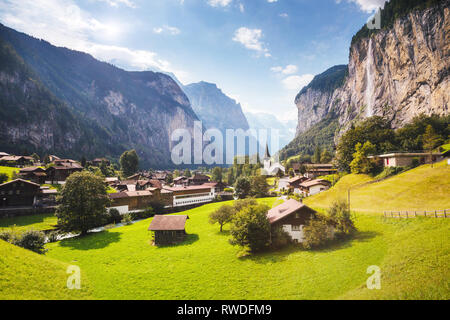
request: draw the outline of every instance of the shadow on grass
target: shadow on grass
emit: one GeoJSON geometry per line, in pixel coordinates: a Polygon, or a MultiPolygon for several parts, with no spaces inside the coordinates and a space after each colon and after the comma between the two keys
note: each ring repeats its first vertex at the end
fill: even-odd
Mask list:
{"type": "MultiPolygon", "coordinates": [[[[32,215],[13,217],[4,218],[0,218],[0,228],[9,228],[14,226],[15,225],[18,227],[22,227],[27,226],[32,224],[36,224],[43,223],[45,219],[55,217],[54,214],[50,213],[48,214],[42,214],[32,215]]],[[[56,227],[56,225],[55,225],[51,227],[56,227]]]]}
{"type": "Polygon", "coordinates": [[[85,236],[81,236],[69,239],[63,240],[59,243],[61,247],[66,247],[70,248],[74,250],[82,250],[101,249],[109,246],[110,244],[115,243],[120,241],[122,233],[117,232],[113,232],[101,231],[103,232],[89,234],[85,236]]]}
{"type": "Polygon", "coordinates": [[[280,262],[284,261],[291,254],[301,251],[306,251],[314,253],[324,253],[331,252],[351,247],[354,243],[359,242],[367,242],[382,234],[374,231],[364,231],[362,232],[358,232],[351,238],[339,240],[332,241],[327,244],[323,247],[310,250],[303,249],[301,246],[293,244],[281,249],[272,249],[268,251],[259,253],[254,253],[250,255],[239,258],[243,261],[247,260],[251,260],[256,263],[260,264],[264,264],[280,262]]]}
{"type": "Polygon", "coordinates": [[[169,245],[163,245],[155,246],[159,249],[170,248],[175,247],[179,247],[188,246],[193,244],[199,240],[199,235],[197,234],[187,234],[187,235],[186,239],[182,242],[177,244],[169,245]]]}

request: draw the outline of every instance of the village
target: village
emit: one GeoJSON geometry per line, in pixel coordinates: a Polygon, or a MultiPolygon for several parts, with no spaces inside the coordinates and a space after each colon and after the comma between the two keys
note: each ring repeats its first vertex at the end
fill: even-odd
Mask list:
{"type": "MultiPolygon", "coordinates": [[[[176,212],[180,212],[209,203],[240,199],[234,192],[234,187],[221,181],[211,181],[211,175],[206,172],[195,171],[190,177],[179,175],[174,178],[174,170],[142,171],[122,179],[118,176],[105,177],[104,182],[108,189],[109,206],[107,211],[116,210],[121,216],[144,211],[150,207],[158,210],[150,228],[156,234],[163,232],[174,235],[174,239],[155,235],[155,244],[158,244],[158,239],[165,239],[161,244],[171,244],[185,238],[177,236],[181,230],[184,233],[187,216],[159,216],[176,212]]],[[[1,151],[0,165],[18,170],[13,173],[8,182],[0,183],[0,217],[11,217],[55,212],[58,204],[57,199],[58,193],[72,174],[86,170],[80,161],[69,159],[62,159],[54,155],[47,156],[47,164],[37,161],[36,157],[10,155],[1,151]]],[[[290,163],[289,174],[286,174],[286,169],[282,164],[273,161],[266,146],[261,172],[268,178],[277,177],[274,191],[264,196],[274,196],[287,201],[267,212],[270,223],[281,228],[290,235],[292,241],[301,243],[303,239],[302,229],[315,211],[303,204],[301,199],[318,194],[329,189],[335,182],[323,178],[337,175],[338,171],[333,164],[316,164],[290,163]]],[[[409,153],[404,152],[377,155],[367,157],[386,168],[412,165],[413,160],[423,164],[441,161],[446,155],[442,153],[409,153]]],[[[90,161],[83,161],[86,167],[111,166],[110,160],[104,158],[97,158],[90,161]]]]}

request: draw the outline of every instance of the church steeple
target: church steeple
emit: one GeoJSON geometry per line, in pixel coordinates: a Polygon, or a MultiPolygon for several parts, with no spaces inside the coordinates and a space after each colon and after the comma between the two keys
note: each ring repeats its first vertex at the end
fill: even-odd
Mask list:
{"type": "Polygon", "coordinates": [[[268,143],[266,143],[266,147],[265,152],[264,159],[270,159],[271,157],[270,152],[269,154],[269,150],[268,143]]]}

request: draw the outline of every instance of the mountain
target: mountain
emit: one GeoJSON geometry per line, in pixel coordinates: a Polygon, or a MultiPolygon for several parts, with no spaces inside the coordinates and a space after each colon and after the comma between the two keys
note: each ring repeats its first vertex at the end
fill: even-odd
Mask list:
{"type": "MultiPolygon", "coordinates": [[[[257,113],[245,112],[245,115],[248,121],[250,128],[257,130],[263,129],[270,130],[278,130],[279,138],[279,147],[280,149],[287,145],[294,138],[295,134],[295,128],[298,123],[294,120],[290,120],[285,122],[278,120],[278,118],[271,114],[265,113],[257,113]]],[[[271,154],[279,151],[271,148],[271,154]]],[[[269,146],[271,147],[271,142],[269,137],[269,146]]]]}
{"type": "MultiPolygon", "coordinates": [[[[392,0],[386,3],[381,15],[382,26],[381,30],[369,30],[365,26],[356,34],[352,41],[348,66],[335,66],[317,77],[297,95],[295,100],[298,110],[297,144],[305,144],[304,133],[311,129],[316,130],[324,126],[329,134],[331,127],[321,123],[335,117],[338,124],[334,135],[335,140],[354,123],[374,115],[386,117],[394,128],[399,128],[420,113],[445,115],[449,113],[450,79],[450,42],[448,38],[450,31],[450,0],[392,0]]],[[[296,145],[289,145],[290,153],[295,152],[296,145]]]]}
{"type": "Polygon", "coordinates": [[[0,112],[11,115],[7,118],[0,119],[2,136],[2,146],[12,152],[21,151],[47,153],[56,153],[62,156],[85,157],[109,156],[117,158],[124,150],[135,148],[140,156],[143,167],[166,167],[170,160],[170,152],[172,145],[170,135],[176,128],[185,128],[192,131],[194,121],[198,120],[185,94],[169,75],[149,71],[143,72],[128,72],[107,63],[98,61],[88,54],[54,46],[45,41],[33,38],[0,24],[0,41],[6,58],[16,62],[11,65],[2,62],[0,73],[0,85],[9,89],[0,91],[0,112]],[[26,119],[19,115],[27,115],[26,119]]]}
{"type": "Polygon", "coordinates": [[[193,109],[202,122],[205,129],[209,129],[214,128],[218,129],[224,133],[226,129],[239,129],[248,130],[249,126],[240,104],[233,99],[227,96],[218,88],[216,84],[204,82],[190,84],[183,87],[183,89],[190,101],[193,109]]]}

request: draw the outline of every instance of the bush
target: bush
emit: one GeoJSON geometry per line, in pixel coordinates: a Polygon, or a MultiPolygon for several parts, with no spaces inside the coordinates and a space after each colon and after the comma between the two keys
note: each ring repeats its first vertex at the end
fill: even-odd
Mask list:
{"type": "Polygon", "coordinates": [[[60,233],[57,231],[53,231],[49,233],[48,233],[47,237],[47,241],[50,243],[52,243],[58,241],[58,240],[60,233]]]}
{"type": "Polygon", "coordinates": [[[234,216],[235,212],[233,207],[228,205],[223,205],[218,209],[210,214],[209,219],[210,224],[214,224],[218,223],[220,226],[220,232],[222,232],[223,228],[224,225],[232,221],[232,220],[234,216]]]}
{"type": "Polygon", "coordinates": [[[147,219],[153,217],[155,214],[155,212],[153,208],[152,207],[148,207],[142,211],[136,212],[131,213],[131,216],[132,220],[136,220],[147,219]]]}
{"type": "Polygon", "coordinates": [[[132,214],[128,213],[124,215],[123,214],[122,223],[125,225],[131,225],[133,220],[131,215],[132,214]]]}
{"type": "Polygon", "coordinates": [[[328,242],[329,238],[329,233],[330,229],[327,222],[325,218],[317,217],[319,218],[311,219],[309,222],[304,228],[304,240],[302,244],[305,249],[311,249],[318,248],[324,246],[328,242]]]}
{"type": "Polygon", "coordinates": [[[272,235],[272,242],[271,246],[275,249],[279,249],[284,247],[288,245],[292,242],[290,235],[285,232],[281,227],[280,227],[273,230],[272,235]]]}
{"type": "Polygon", "coordinates": [[[23,232],[20,239],[15,244],[23,248],[33,251],[37,253],[42,254],[46,252],[46,249],[44,248],[46,237],[45,239],[45,235],[42,231],[32,230],[28,230],[24,232],[23,232]]]}
{"type": "Polygon", "coordinates": [[[224,188],[224,192],[229,192],[233,193],[234,191],[234,189],[232,188],[224,188]]]}
{"type": "Polygon", "coordinates": [[[353,234],[357,230],[352,219],[350,210],[346,201],[335,201],[331,206],[328,212],[331,222],[334,226],[335,230],[335,236],[338,238],[345,238],[353,234]]]}
{"type": "Polygon", "coordinates": [[[109,223],[120,223],[122,219],[122,217],[120,213],[117,209],[113,208],[109,210],[108,215],[109,216],[108,219],[109,223]]]}
{"type": "Polygon", "coordinates": [[[0,184],[2,184],[6,182],[9,178],[7,174],[5,173],[0,173],[0,184]]]}

